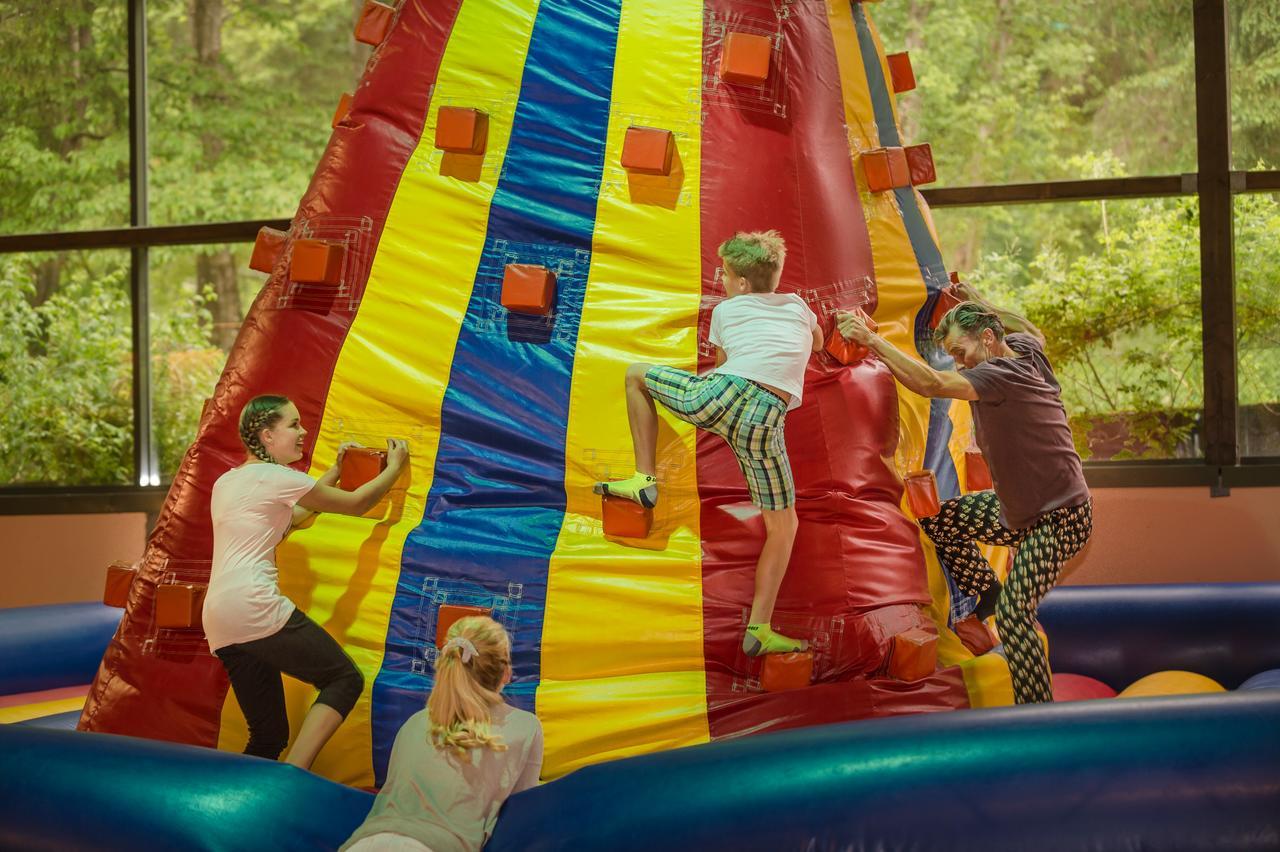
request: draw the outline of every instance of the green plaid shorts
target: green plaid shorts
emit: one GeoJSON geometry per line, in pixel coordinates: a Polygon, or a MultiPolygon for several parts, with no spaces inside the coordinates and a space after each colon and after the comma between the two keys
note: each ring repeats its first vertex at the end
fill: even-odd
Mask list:
{"type": "Polygon", "coordinates": [[[795,490],[784,438],[784,428],[787,406],[782,399],[745,378],[717,373],[698,375],[669,366],[654,366],[645,373],[645,382],[652,396],[681,419],[724,438],[733,450],[744,475],[753,504],[767,510],[785,509],[795,504],[795,490]]]}

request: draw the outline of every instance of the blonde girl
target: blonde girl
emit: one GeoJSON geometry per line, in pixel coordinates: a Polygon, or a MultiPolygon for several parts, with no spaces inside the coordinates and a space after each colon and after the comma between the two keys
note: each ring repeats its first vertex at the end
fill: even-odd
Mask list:
{"type": "Polygon", "coordinates": [[[436,663],[436,680],[425,709],[411,716],[400,729],[393,746],[386,782],[376,798],[369,815],[341,849],[353,852],[450,852],[481,849],[495,826],[499,809],[508,796],[537,784],[541,768],[543,744],[541,726],[536,716],[505,704],[501,692],[511,679],[511,641],[502,626],[489,617],[463,617],[452,626],[436,663]]]}

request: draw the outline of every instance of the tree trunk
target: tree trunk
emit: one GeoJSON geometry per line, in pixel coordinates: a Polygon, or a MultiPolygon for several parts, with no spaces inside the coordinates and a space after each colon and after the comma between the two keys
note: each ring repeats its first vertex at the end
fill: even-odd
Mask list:
{"type": "Polygon", "coordinates": [[[51,259],[40,262],[35,269],[35,280],[36,288],[31,300],[32,307],[38,307],[48,301],[57,291],[60,285],[61,272],[66,264],[66,258],[65,254],[60,254],[51,259]]]}
{"type": "Polygon", "coordinates": [[[236,262],[230,249],[223,248],[213,252],[203,252],[197,255],[197,287],[199,293],[211,292],[216,298],[212,301],[203,303],[211,318],[210,343],[225,351],[229,351],[234,343],[242,318],[236,262]]]}

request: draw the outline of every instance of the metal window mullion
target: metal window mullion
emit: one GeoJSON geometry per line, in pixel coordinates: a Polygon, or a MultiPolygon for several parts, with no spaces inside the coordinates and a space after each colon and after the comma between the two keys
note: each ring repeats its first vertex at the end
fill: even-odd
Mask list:
{"type": "Polygon", "coordinates": [[[1230,97],[1228,57],[1227,0],[1194,0],[1195,68],[1196,85],[1201,276],[1205,464],[1225,468],[1238,464],[1237,409],[1238,396],[1235,321],[1234,239],[1231,178],[1230,97]]]}
{"type": "MultiPolygon", "coordinates": [[[[152,393],[150,377],[149,288],[149,255],[147,246],[135,246],[131,248],[130,271],[131,337],[132,346],[133,394],[134,481],[141,485],[158,484],[159,479],[152,433],[152,393]]],[[[147,135],[146,0],[128,0],[129,137],[130,141],[130,223],[132,227],[146,227],[149,221],[149,208],[147,187],[148,152],[147,135]]]]}

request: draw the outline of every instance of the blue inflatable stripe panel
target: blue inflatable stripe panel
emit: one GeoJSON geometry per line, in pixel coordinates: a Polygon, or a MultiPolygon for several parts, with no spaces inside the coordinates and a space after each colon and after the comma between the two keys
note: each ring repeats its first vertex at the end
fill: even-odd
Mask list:
{"type": "Polygon", "coordinates": [[[422,523],[407,538],[380,671],[373,687],[374,771],[379,784],[384,779],[394,738],[404,720],[421,708],[431,685],[420,652],[430,578],[451,583],[470,580],[482,591],[518,597],[511,623],[515,679],[505,692],[515,704],[532,711],[540,672],[540,641],[548,566],[565,515],[564,458],[569,398],[581,310],[586,291],[598,194],[603,170],[621,0],[541,0],[534,24],[507,152],[492,204],[482,258],[457,343],[441,413],[441,437],[422,523]],[[501,313],[498,304],[503,267],[514,262],[547,266],[558,273],[554,320],[501,313]]]}
{"type": "Polygon", "coordinates": [[[1096,678],[1118,690],[1151,673],[1178,669],[1208,676],[1232,690],[1254,675],[1280,667],[1280,583],[1239,583],[1235,584],[1181,584],[1060,587],[1052,591],[1041,604],[1038,617],[1048,636],[1051,669],[1096,678]]]}
{"type": "Polygon", "coordinates": [[[123,611],[97,602],[79,603],[0,609],[0,696],[88,684],[96,676],[102,657],[119,624],[123,611]]]}

